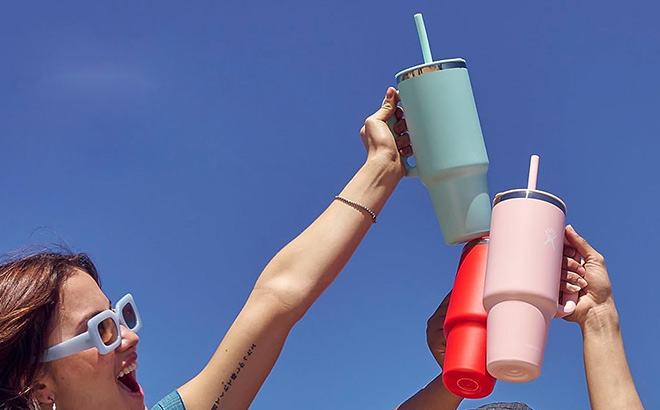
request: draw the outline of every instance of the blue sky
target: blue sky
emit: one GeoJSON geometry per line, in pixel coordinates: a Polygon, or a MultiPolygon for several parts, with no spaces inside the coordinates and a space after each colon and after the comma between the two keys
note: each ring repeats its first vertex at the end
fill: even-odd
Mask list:
{"type": "MultiPolygon", "coordinates": [[[[102,275],[105,292],[114,300],[132,291],[145,320],[139,347],[139,379],[151,404],[193,376],[205,364],[243,304],[255,280],[269,259],[324,209],[362,163],[364,155],[358,132],[365,117],[376,109],[397,71],[422,62],[412,15],[423,12],[434,58],[464,57],[467,61],[491,164],[489,172],[490,194],[525,185],[530,154],[541,155],[538,187],[562,197],[568,207],[568,220],[606,256],[619,310],[630,367],[646,408],[660,408],[656,372],[660,368],[656,236],[659,229],[657,176],[660,129],[660,50],[659,7],[654,1],[608,4],[596,1],[512,2],[350,1],[318,2],[294,0],[287,2],[59,2],[4,3],[0,8],[0,187],[0,251],[9,251],[34,243],[60,241],[93,257],[102,275]]],[[[427,193],[418,179],[404,179],[344,272],[293,331],[276,366],[251,409],[391,409],[436,376],[439,370],[425,346],[425,322],[451,286],[462,247],[445,245],[427,193]]],[[[499,383],[488,399],[463,402],[462,409],[498,400],[527,402],[536,409],[588,409],[579,328],[557,319],[552,325],[541,378],[526,384],[499,383]]]]}

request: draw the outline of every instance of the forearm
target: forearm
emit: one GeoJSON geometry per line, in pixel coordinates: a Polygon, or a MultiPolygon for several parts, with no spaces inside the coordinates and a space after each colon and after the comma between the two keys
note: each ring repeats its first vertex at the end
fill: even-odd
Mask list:
{"type": "MultiPolygon", "coordinates": [[[[277,294],[281,301],[281,308],[290,312],[294,321],[299,319],[336,277],[352,255],[372,224],[372,217],[366,212],[339,201],[332,201],[328,208],[303,232],[278,253],[266,267],[255,285],[255,293],[262,290],[277,294]]],[[[367,161],[341,192],[341,196],[364,205],[378,215],[401,178],[400,164],[380,159],[373,159],[367,161]]]]}
{"type": "Polygon", "coordinates": [[[187,410],[221,410],[225,409],[244,410],[248,408],[277,360],[291,327],[279,325],[282,319],[272,308],[275,302],[267,295],[256,296],[252,294],[223,339],[207,366],[194,378],[178,389],[187,410]]]}
{"type": "Polygon", "coordinates": [[[585,371],[592,410],[628,409],[626,410],[644,409],[636,389],[627,362],[620,330],[618,314],[612,301],[595,312],[581,325],[583,334],[585,371]]]}
{"type": "MultiPolygon", "coordinates": [[[[262,272],[244,307],[206,367],[198,376],[179,389],[187,408],[193,410],[247,409],[278,358],[289,331],[304,314],[323,291],[335,278],[348,260],[372,224],[371,216],[344,203],[334,201],[310,226],[276,255],[262,272]]],[[[368,161],[356,174],[340,194],[345,197],[362,204],[379,213],[401,177],[394,166],[390,167],[381,162],[368,161]]]]}
{"type": "Polygon", "coordinates": [[[396,410],[453,410],[457,409],[463,399],[448,391],[442,382],[442,375],[439,375],[426,386],[395,409],[396,410]]]}

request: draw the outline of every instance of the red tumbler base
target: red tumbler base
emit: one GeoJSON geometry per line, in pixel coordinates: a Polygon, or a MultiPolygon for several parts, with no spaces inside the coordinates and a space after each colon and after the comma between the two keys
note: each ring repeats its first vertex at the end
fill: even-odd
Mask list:
{"type": "Polygon", "coordinates": [[[493,390],[496,380],[486,371],[486,330],[484,325],[480,323],[468,322],[457,325],[449,332],[443,372],[443,383],[449,391],[461,397],[473,399],[487,397],[493,390]]]}

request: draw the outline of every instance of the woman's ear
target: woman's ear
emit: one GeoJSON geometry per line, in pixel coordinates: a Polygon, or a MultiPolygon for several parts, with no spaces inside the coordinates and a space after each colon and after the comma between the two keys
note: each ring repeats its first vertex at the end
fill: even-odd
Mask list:
{"type": "Polygon", "coordinates": [[[35,387],[33,391],[33,395],[38,401],[40,405],[46,405],[46,408],[50,408],[55,401],[55,396],[53,390],[49,388],[47,384],[40,380],[35,387]]]}

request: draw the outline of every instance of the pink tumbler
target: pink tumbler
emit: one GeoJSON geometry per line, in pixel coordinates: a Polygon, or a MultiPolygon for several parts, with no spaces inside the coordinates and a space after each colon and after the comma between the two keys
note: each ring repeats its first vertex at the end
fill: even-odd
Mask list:
{"type": "Polygon", "coordinates": [[[528,189],[516,189],[497,194],[494,201],[491,223],[490,239],[484,288],[484,307],[488,313],[487,326],[487,371],[498,379],[511,382],[525,382],[537,378],[540,373],[551,318],[567,316],[575,309],[577,294],[564,304],[560,304],[560,284],[566,207],[562,200],[552,194],[535,189],[538,166],[538,156],[532,156],[528,185],[528,189]]]}

